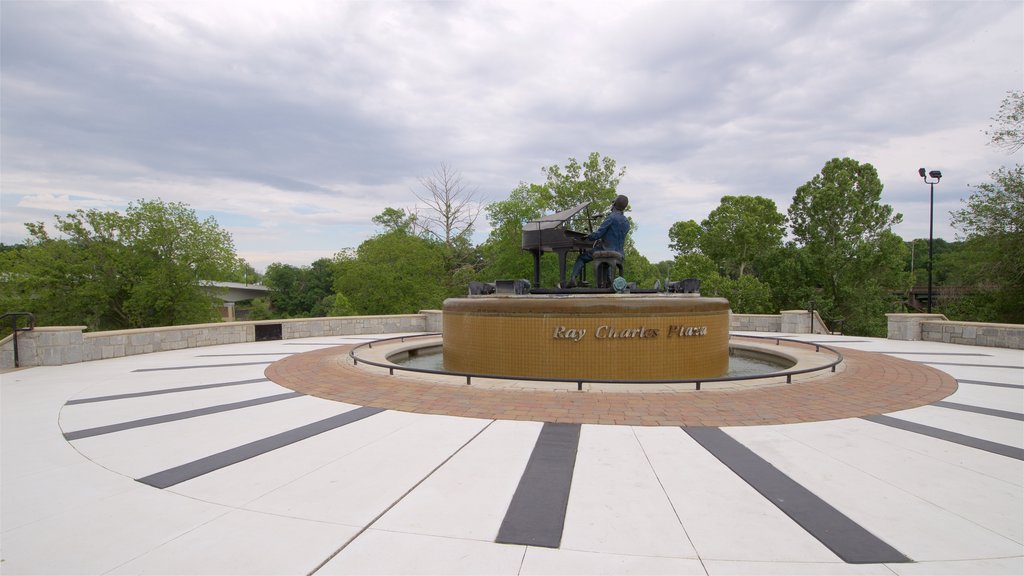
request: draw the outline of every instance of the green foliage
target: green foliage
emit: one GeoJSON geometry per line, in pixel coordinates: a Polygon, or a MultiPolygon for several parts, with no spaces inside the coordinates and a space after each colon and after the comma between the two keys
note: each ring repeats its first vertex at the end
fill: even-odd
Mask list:
{"type": "MultiPolygon", "coordinates": [[[[506,200],[491,203],[485,210],[491,229],[489,236],[479,249],[484,264],[476,276],[479,280],[489,282],[498,279],[533,279],[533,260],[529,253],[522,249],[522,231],[526,222],[540,217],[544,210],[544,199],[547,194],[544,188],[535,184],[520,183],[510,194],[506,200]]],[[[541,258],[541,280],[543,284],[552,285],[557,281],[557,265],[553,262],[554,258],[541,258]]]]}
{"type": "Polygon", "coordinates": [[[701,296],[722,297],[729,300],[731,310],[735,313],[761,314],[776,312],[769,286],[753,276],[748,274],[735,279],[720,274],[716,263],[703,253],[693,253],[677,256],[671,274],[673,281],[689,278],[697,278],[701,280],[701,296]]]}
{"type": "Polygon", "coordinates": [[[394,230],[366,240],[359,246],[354,255],[343,255],[338,264],[338,271],[334,283],[335,292],[344,295],[355,312],[361,315],[375,315],[415,313],[422,309],[440,308],[445,296],[445,286],[442,278],[445,273],[443,252],[440,243],[409,234],[401,230],[394,230]]]}
{"type": "Polygon", "coordinates": [[[56,227],[62,237],[52,238],[40,222],[26,224],[30,237],[24,249],[0,252],[0,266],[5,272],[0,278],[0,307],[34,312],[40,325],[85,325],[94,330],[174,325],[214,321],[218,319],[214,306],[215,301],[201,281],[228,278],[237,267],[237,259],[230,235],[219,227],[213,217],[200,221],[191,209],[180,203],[141,200],[129,205],[125,213],[82,210],[56,218],[56,227]]]}
{"type": "Polygon", "coordinates": [[[702,230],[699,224],[693,220],[675,222],[670,228],[669,233],[669,248],[679,255],[687,255],[700,251],[699,240],[702,230]]]}
{"type": "Polygon", "coordinates": [[[635,246],[629,244],[625,247],[624,264],[624,276],[629,281],[634,282],[638,288],[647,289],[653,288],[655,282],[659,281],[664,282],[664,278],[661,273],[657,265],[653,264],[644,256],[636,250],[635,246]]]}
{"type": "Polygon", "coordinates": [[[328,316],[352,316],[357,314],[355,309],[343,294],[338,293],[331,296],[325,297],[324,304],[328,309],[328,316]]]}
{"type": "MultiPolygon", "coordinates": [[[[484,282],[499,279],[533,278],[533,260],[529,253],[521,249],[522,231],[527,221],[539,218],[542,214],[562,211],[584,202],[592,202],[590,212],[602,210],[609,206],[617,195],[616,189],[626,169],[617,170],[615,160],[593,152],[583,164],[571,157],[565,167],[554,165],[541,168],[547,179],[544,184],[520,183],[510,194],[508,199],[490,204],[485,210],[492,232],[479,250],[483,263],[476,277],[484,282]]],[[[541,258],[541,285],[552,286],[558,281],[557,259],[552,257],[541,258]]],[[[582,214],[567,224],[568,229],[587,231],[589,225],[582,214]]],[[[571,259],[567,267],[572,265],[571,259]]]]}
{"type": "Polygon", "coordinates": [[[263,275],[259,273],[247,262],[243,258],[238,258],[233,269],[229,273],[226,277],[220,278],[215,278],[210,280],[215,280],[248,284],[258,284],[262,283],[263,275]]]}
{"type": "Polygon", "coordinates": [[[333,286],[335,271],[335,262],[325,257],[315,261],[309,266],[300,267],[279,263],[269,265],[264,276],[264,283],[270,290],[269,296],[272,308],[279,317],[294,318],[329,316],[329,306],[324,304],[324,298],[333,295],[333,286]]]}
{"type": "Polygon", "coordinates": [[[240,318],[246,318],[250,320],[263,320],[275,318],[270,306],[270,302],[266,299],[260,298],[256,298],[251,300],[249,304],[244,306],[236,306],[236,315],[240,318]]]}
{"type": "Polygon", "coordinates": [[[699,244],[702,251],[721,265],[731,277],[738,278],[749,272],[749,267],[756,261],[780,246],[784,233],[785,217],[777,211],[774,201],[760,196],[724,196],[720,204],[701,224],[702,232],[699,237],[699,244]]]}
{"type": "Polygon", "coordinates": [[[785,217],[777,211],[774,201],[760,196],[724,196],[716,209],[699,225],[693,220],[676,222],[669,230],[670,247],[679,254],[688,254],[698,250],[712,259],[729,277],[736,278],[752,272],[753,264],[779,248],[784,234],[785,217]]]}
{"type": "Polygon", "coordinates": [[[547,180],[544,185],[543,208],[557,212],[570,208],[583,202],[593,203],[592,209],[602,209],[611,204],[617,195],[617,187],[626,170],[624,167],[616,172],[616,161],[609,157],[602,158],[598,152],[592,152],[584,163],[580,164],[574,157],[570,157],[568,162],[564,168],[554,165],[542,168],[547,180]]]}
{"type": "Polygon", "coordinates": [[[820,297],[820,287],[814,284],[811,266],[806,250],[797,246],[793,243],[787,243],[785,246],[768,256],[761,267],[760,279],[771,287],[773,299],[773,312],[795,309],[806,309],[809,305],[809,301],[820,297]]]}
{"type": "Polygon", "coordinates": [[[965,282],[991,292],[989,305],[999,322],[1024,323],[1024,308],[1020,307],[1024,299],[1024,166],[1018,165],[1011,169],[1003,167],[991,174],[992,181],[975,186],[964,207],[952,213],[953,223],[966,237],[964,248],[965,255],[957,269],[961,279],[965,282]]]}
{"type": "Polygon", "coordinates": [[[911,279],[902,271],[906,246],[889,229],[903,218],[880,200],[883,186],[873,166],[847,158],[827,161],[821,172],[797,190],[789,210],[789,220],[797,245],[804,249],[807,263],[805,282],[821,288],[817,298],[822,316],[829,323],[843,321],[848,332],[863,335],[885,335],[884,313],[893,309],[891,292],[905,290],[911,279]]]}
{"type": "Polygon", "coordinates": [[[379,226],[383,229],[383,233],[398,231],[409,233],[414,233],[417,219],[415,215],[399,208],[387,207],[379,214],[371,219],[373,223],[379,226]]]}

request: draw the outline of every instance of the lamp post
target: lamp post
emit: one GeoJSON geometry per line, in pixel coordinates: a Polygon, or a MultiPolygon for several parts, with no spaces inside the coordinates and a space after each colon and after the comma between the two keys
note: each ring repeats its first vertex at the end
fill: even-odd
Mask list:
{"type": "Polygon", "coordinates": [[[933,252],[933,224],[934,202],[934,185],[939,182],[942,176],[941,171],[935,170],[926,173],[926,168],[919,168],[919,174],[930,187],[930,211],[929,234],[928,284],[928,298],[927,311],[930,315],[932,311],[932,299],[933,301],[932,286],[933,252]],[[929,177],[933,179],[929,181],[929,177]]]}

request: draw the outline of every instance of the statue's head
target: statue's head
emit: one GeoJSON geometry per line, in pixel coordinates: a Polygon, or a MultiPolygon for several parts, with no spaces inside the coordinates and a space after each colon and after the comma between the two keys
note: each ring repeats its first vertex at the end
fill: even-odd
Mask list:
{"type": "Polygon", "coordinates": [[[624,211],[628,205],[628,198],[623,195],[619,195],[614,201],[612,205],[613,208],[620,211],[624,211]]]}

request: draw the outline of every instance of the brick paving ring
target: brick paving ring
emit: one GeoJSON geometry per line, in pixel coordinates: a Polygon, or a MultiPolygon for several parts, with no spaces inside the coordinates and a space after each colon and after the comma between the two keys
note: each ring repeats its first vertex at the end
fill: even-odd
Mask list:
{"type": "Polygon", "coordinates": [[[433,379],[429,376],[397,371],[392,377],[387,370],[351,362],[349,351],[355,346],[345,345],[294,355],[271,364],[264,374],[277,384],[305,394],[355,405],[418,413],[492,419],[599,424],[659,426],[734,426],[797,423],[876,415],[931,404],[952,394],[958,385],[950,375],[928,366],[882,354],[837,347],[845,358],[836,373],[825,371],[794,381],[755,386],[696,390],[653,386],[649,392],[633,384],[627,391],[607,385],[576,392],[576,384],[556,390],[523,389],[505,386],[496,389],[486,383],[466,385],[464,378],[433,379]]]}

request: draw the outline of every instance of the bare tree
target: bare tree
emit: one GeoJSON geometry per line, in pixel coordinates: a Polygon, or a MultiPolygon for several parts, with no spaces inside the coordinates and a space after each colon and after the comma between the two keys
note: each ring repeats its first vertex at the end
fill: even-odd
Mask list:
{"type": "Polygon", "coordinates": [[[468,189],[459,172],[443,162],[427,177],[420,177],[419,181],[426,192],[422,195],[413,193],[425,206],[425,213],[420,218],[417,224],[451,248],[457,238],[466,235],[471,231],[479,212],[479,207],[474,201],[477,189],[468,189]]]}
{"type": "Polygon", "coordinates": [[[1009,91],[1000,106],[998,113],[991,119],[995,122],[985,134],[990,137],[992,144],[1007,151],[1011,155],[1024,148],[1024,91],[1009,91]]]}

